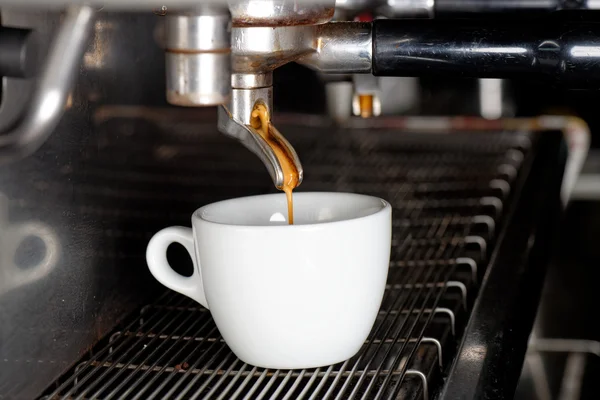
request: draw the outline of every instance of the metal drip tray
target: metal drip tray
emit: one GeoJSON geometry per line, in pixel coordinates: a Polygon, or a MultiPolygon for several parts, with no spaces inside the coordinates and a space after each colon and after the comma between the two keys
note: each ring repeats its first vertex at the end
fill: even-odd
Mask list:
{"type": "MultiPolygon", "coordinates": [[[[508,219],[508,210],[523,175],[531,163],[537,137],[527,133],[506,132],[439,134],[400,133],[394,130],[363,131],[358,130],[327,132],[291,126],[284,131],[301,156],[305,170],[305,178],[300,190],[348,191],[381,196],[393,205],[393,244],[387,288],[375,326],[360,352],[349,361],[327,367],[305,370],[268,370],[244,364],[233,355],[221,337],[208,311],[189,299],[169,290],[131,316],[91,350],[66,374],[53,384],[43,395],[44,399],[311,399],[432,399],[439,394],[454,361],[489,262],[508,219]]],[[[193,156],[182,149],[170,172],[177,170],[178,179],[191,179],[197,194],[212,186],[213,197],[193,196],[195,207],[218,198],[269,191],[268,177],[260,164],[240,150],[231,149],[236,145],[220,137],[210,136],[211,148],[207,146],[193,156]],[[219,187],[224,173],[243,184],[235,189],[227,185],[219,187]],[[220,146],[227,147],[230,155],[216,158],[220,146]],[[209,174],[218,169],[222,175],[209,174]]],[[[135,171],[140,177],[163,174],[158,166],[148,165],[135,171]]],[[[187,135],[181,129],[173,138],[187,135]]]]}

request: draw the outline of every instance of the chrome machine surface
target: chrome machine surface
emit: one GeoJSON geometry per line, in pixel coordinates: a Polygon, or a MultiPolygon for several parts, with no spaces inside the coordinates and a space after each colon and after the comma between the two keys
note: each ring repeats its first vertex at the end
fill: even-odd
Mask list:
{"type": "MultiPolygon", "coordinates": [[[[123,255],[123,248],[131,238],[131,229],[157,229],[165,220],[148,228],[145,216],[150,211],[135,201],[140,198],[127,183],[112,185],[106,183],[108,167],[114,167],[130,181],[139,179],[125,161],[106,153],[94,127],[102,116],[97,110],[101,104],[164,104],[164,68],[163,55],[154,38],[156,22],[155,15],[111,14],[95,15],[93,21],[87,8],[79,8],[64,15],[45,12],[33,13],[2,9],[2,24],[37,30],[41,59],[45,58],[44,49],[49,48],[50,55],[36,92],[26,90],[35,87],[30,81],[4,77],[0,115],[7,118],[10,111],[15,112],[18,125],[0,140],[0,144],[15,149],[26,143],[20,139],[30,138],[35,146],[53,130],[41,148],[28,157],[3,163],[0,169],[0,384],[0,398],[31,399],[82,352],[105,334],[117,320],[138,304],[145,294],[157,286],[144,272],[143,264],[123,255]],[[11,101],[21,97],[26,97],[19,110],[11,109],[11,101]],[[79,35],[68,34],[63,28],[71,26],[79,35]],[[70,69],[58,68],[66,62],[74,62],[70,69]],[[33,118],[19,119],[22,112],[33,118]],[[33,106],[24,106],[31,96],[33,106]],[[76,86],[69,84],[79,75],[76,86]],[[155,69],[143,67],[156,63],[155,69]],[[55,47],[49,45],[56,36],[55,47]]],[[[168,156],[169,150],[157,148],[150,155],[157,160],[168,156]]],[[[121,126],[118,134],[127,135],[128,126],[121,126]]],[[[137,152],[132,148],[128,154],[134,160],[137,152]]],[[[153,205],[150,194],[146,205],[153,205]]]]}

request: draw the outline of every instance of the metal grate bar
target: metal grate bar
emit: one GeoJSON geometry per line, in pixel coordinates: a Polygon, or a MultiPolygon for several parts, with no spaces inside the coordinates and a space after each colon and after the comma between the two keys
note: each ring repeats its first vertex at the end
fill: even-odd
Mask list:
{"type": "MultiPolygon", "coordinates": [[[[61,385],[52,392],[48,397],[51,398],[58,395],[61,391],[67,389],[69,386],[74,385],[81,384],[81,382],[77,382],[77,380],[84,371],[84,368],[82,368],[78,371],[77,371],[68,379],[61,385]]],[[[89,365],[100,357],[105,355],[106,353],[110,352],[111,347],[107,346],[97,353],[91,357],[88,361],[83,363],[84,367],[89,365]]],[[[129,324],[126,329],[131,330],[135,324],[141,322],[136,319],[129,324]]],[[[168,296],[168,292],[161,296],[160,300],[165,299],[173,298],[172,296],[168,296]]],[[[157,323],[157,324],[165,320],[170,316],[164,315],[157,323]]],[[[186,299],[179,298],[178,304],[183,303],[186,299]]],[[[152,319],[141,325],[143,327],[153,321],[152,319]]],[[[121,344],[123,345],[132,341],[130,340],[121,344]]]]}
{"type": "MultiPolygon", "coordinates": [[[[323,379],[320,381],[312,395],[310,396],[309,400],[314,400],[323,388],[324,388],[328,378],[332,375],[333,366],[330,366],[327,370],[325,374],[323,379]]],[[[345,371],[347,366],[350,360],[346,360],[342,365],[340,369],[341,371],[345,371]]]]}
{"type": "MultiPolygon", "coordinates": [[[[235,400],[248,384],[250,381],[252,377],[256,372],[258,368],[257,367],[253,367],[251,373],[246,377],[242,383],[230,398],[231,400],[235,400]]],[[[260,375],[259,380],[264,377],[264,372],[260,375]]],[[[249,391],[249,392],[253,392],[254,387],[256,386],[252,386],[249,391]]]]}
{"type": "Polygon", "coordinates": [[[428,400],[429,398],[429,392],[427,378],[421,371],[410,370],[406,370],[406,375],[414,375],[418,376],[421,380],[422,386],[423,398],[424,400],[428,400]]]}
{"type": "MultiPolygon", "coordinates": [[[[210,399],[216,392],[221,385],[225,382],[225,378],[232,372],[234,368],[240,361],[236,359],[235,359],[225,374],[223,374],[213,387],[204,398],[210,399]]],[[[210,378],[214,378],[216,375],[212,374],[210,378]]],[[[197,399],[197,396],[192,397],[197,399]]],[[[246,366],[242,366],[243,369],[246,366]]],[[[200,392],[196,393],[199,394],[200,392]]]]}
{"type": "MultiPolygon", "coordinates": [[[[421,312],[413,324],[410,330],[409,337],[413,336],[422,337],[426,327],[430,322],[434,314],[430,312],[428,317],[420,332],[415,336],[412,330],[416,329],[418,319],[420,319],[424,313],[425,309],[421,309],[421,312]]],[[[376,398],[380,398],[383,394],[388,384],[390,384],[390,376],[388,375],[385,380],[378,393],[376,398]]],[[[399,364],[400,356],[406,346],[406,342],[405,342],[396,358],[393,362],[393,365],[399,364]]],[[[413,346],[410,352],[407,356],[408,360],[412,360],[418,346],[413,346]]],[[[445,287],[439,291],[434,304],[437,305],[444,291],[445,287]]],[[[401,383],[401,379],[398,379],[391,393],[396,393],[401,383]]],[[[427,299],[435,292],[435,287],[432,287],[427,294],[427,299]]],[[[406,372],[408,363],[405,363],[402,367],[402,371],[406,372]]],[[[445,275],[445,281],[447,281],[451,275],[451,271],[445,275]]],[[[455,333],[453,328],[453,334],[455,333]]]]}
{"type": "MultiPolygon", "coordinates": [[[[340,380],[342,374],[338,374],[335,378],[333,382],[325,394],[324,399],[328,399],[331,395],[338,384],[340,380]]],[[[344,373],[349,363],[349,359],[347,361],[343,363],[341,368],[340,370],[344,373]]],[[[317,396],[312,396],[315,397],[317,396]]]]}
{"type": "MultiPolygon", "coordinates": [[[[393,366],[397,365],[400,361],[402,357],[407,357],[403,355],[406,346],[406,342],[402,344],[402,345],[396,357],[392,363],[393,366]]],[[[423,313],[423,309],[421,309],[417,318],[415,318],[412,325],[409,329],[407,337],[411,337],[416,326],[423,313]]],[[[417,306],[417,302],[424,288],[421,287],[417,296],[415,296],[415,301],[410,306],[410,313],[414,312],[417,306]]],[[[389,379],[390,375],[387,376],[375,398],[379,398],[389,383],[389,379]]],[[[366,398],[372,389],[375,381],[373,378],[369,384],[365,393],[362,398],[366,398]]],[[[408,361],[401,366],[402,375],[398,381],[399,383],[403,378],[403,374],[405,373],[408,363],[408,361]]],[[[424,303],[428,300],[431,295],[434,288],[433,288],[427,292],[424,303]]],[[[394,339],[398,339],[403,331],[404,325],[403,323],[402,329],[398,331],[394,339]]],[[[388,358],[391,351],[391,347],[389,347],[384,356],[384,360],[388,358]]],[[[408,360],[412,359],[412,355],[414,354],[414,349],[418,346],[414,346],[408,357],[408,360]]],[[[443,271],[438,271],[435,280],[438,281],[443,271]]],[[[382,367],[380,364],[376,370],[376,375],[381,371],[382,367]]],[[[354,398],[355,393],[353,392],[350,398],[354,398]]],[[[409,321],[405,318],[405,322],[409,321]]],[[[432,314],[430,313],[430,319],[432,314]]]]}
{"type": "Polygon", "coordinates": [[[277,370],[271,377],[268,382],[263,389],[258,395],[255,399],[260,400],[265,397],[268,392],[279,376],[281,372],[280,370],[277,370]]]}
{"type": "MultiPolygon", "coordinates": [[[[180,368],[164,368],[159,366],[151,368],[142,364],[124,364],[120,363],[115,366],[118,369],[133,370],[140,366],[142,371],[161,372],[165,371],[171,373],[175,373],[169,376],[185,375],[188,371],[192,375],[200,377],[205,376],[217,376],[228,375],[224,369],[192,368],[191,366],[189,370],[184,370],[180,368]]],[[[333,370],[328,373],[324,371],[316,372],[311,372],[311,375],[315,375],[319,378],[328,377],[348,377],[352,376],[352,372],[342,368],[339,370],[333,370]]],[[[422,339],[414,338],[408,339],[409,343],[416,344],[426,343],[434,345],[436,348],[441,346],[436,343],[437,339],[423,337],[422,339]]],[[[272,378],[280,375],[281,370],[266,370],[260,372],[261,375],[264,371],[266,377],[272,378]]],[[[290,377],[297,377],[301,376],[303,371],[306,372],[306,370],[289,370],[290,377]]],[[[396,376],[401,375],[400,371],[384,369],[381,372],[386,375],[390,374],[396,376]]],[[[375,370],[365,371],[360,371],[369,377],[375,376],[375,370]]],[[[254,374],[250,371],[244,371],[239,375],[242,377],[252,376],[254,374]]],[[[91,364],[97,367],[110,367],[112,363],[103,363],[101,364],[91,364]]],[[[385,341],[391,344],[393,339],[389,339],[385,341]]],[[[402,339],[397,343],[402,343],[407,339],[402,339]]],[[[380,342],[377,339],[376,343],[380,342]]]]}
{"type": "MultiPolygon", "coordinates": [[[[279,398],[288,382],[292,376],[293,371],[289,370],[285,377],[281,382],[271,397],[276,399],[279,398]]],[[[299,375],[300,376],[304,371],[301,371],[299,375]]],[[[284,399],[286,398],[285,396],[284,399]]]]}
{"type": "MultiPolygon", "coordinates": [[[[192,396],[192,399],[196,399],[203,390],[208,386],[212,379],[219,375],[219,371],[221,371],[226,362],[234,356],[232,354],[228,354],[221,363],[212,373],[202,386],[198,390],[195,395],[192,396]]],[[[182,398],[184,397],[195,382],[201,376],[196,376],[188,385],[181,393],[179,397],[182,398]]],[[[220,352],[224,350],[228,350],[224,345],[215,356],[216,357],[220,352]]]]}
{"type": "MultiPolygon", "coordinates": [[[[209,352],[215,345],[217,341],[209,347],[209,349],[205,352],[203,356],[199,357],[199,358],[186,373],[186,376],[191,374],[194,369],[202,362],[205,361],[205,357],[209,352]]],[[[167,395],[168,396],[174,393],[178,388],[180,384],[184,382],[184,379],[180,379],[176,384],[172,386],[167,395]]],[[[185,389],[179,394],[178,398],[182,398],[187,393],[187,389],[185,389]]],[[[152,394],[151,398],[154,398],[160,391],[161,387],[160,387],[152,394]]],[[[213,357],[213,361],[223,348],[223,347],[213,357]]],[[[207,365],[203,367],[203,370],[207,369],[207,368],[210,363],[207,363],[207,365]]],[[[216,369],[214,373],[215,375],[217,370],[216,369]]],[[[203,342],[206,341],[207,337],[203,342]]],[[[166,381],[164,384],[166,385],[166,381]]],[[[174,375],[170,376],[173,377],[174,375]]]]}
{"type": "MultiPolygon", "coordinates": [[[[111,392],[107,394],[105,398],[110,399],[129,382],[133,379],[146,363],[149,363],[153,356],[160,353],[162,351],[165,356],[169,354],[170,352],[180,340],[178,339],[169,346],[166,346],[170,341],[163,341],[149,354],[139,364],[132,372],[129,376],[125,377],[111,392]]],[[[161,357],[153,363],[147,368],[145,373],[140,376],[137,380],[131,384],[125,395],[129,393],[140,384],[147,374],[147,373],[158,365],[162,357],[161,357]]],[[[205,323],[208,318],[201,318],[196,321],[186,330],[184,334],[189,334],[194,328],[198,328],[195,334],[197,335],[201,333],[206,327],[205,323]]],[[[118,374],[116,374],[94,393],[91,397],[97,397],[103,392],[123,373],[123,369],[121,369],[118,374]]],[[[178,328],[182,327],[192,317],[190,316],[182,322],[178,328]]],[[[170,358],[173,359],[184,349],[181,349],[170,358]]],[[[174,335],[172,334],[167,337],[168,339],[174,335]]]]}
{"type": "MultiPolygon", "coordinates": [[[[267,375],[268,370],[266,369],[265,369],[258,379],[257,381],[248,392],[244,398],[244,400],[249,400],[254,393],[255,393],[260,386],[262,382],[267,375]]],[[[242,390],[241,388],[237,390],[242,390]]],[[[277,373],[273,374],[274,375],[277,373]]]]}
{"type": "MultiPolygon", "coordinates": [[[[238,374],[236,374],[232,380],[229,385],[227,385],[223,391],[217,398],[219,400],[225,399],[227,394],[232,388],[237,381],[242,376],[241,374],[248,366],[247,364],[243,364],[243,365],[238,372],[238,374]]],[[[250,376],[256,371],[256,367],[252,367],[252,369],[250,372],[249,376],[250,376]]]]}
{"type": "MultiPolygon", "coordinates": [[[[106,370],[97,378],[83,391],[76,398],[77,400],[85,398],[85,395],[97,385],[102,382],[103,379],[108,376],[111,371],[115,368],[115,364],[117,364],[131,354],[135,354],[133,360],[142,352],[136,354],[131,351],[136,347],[132,347],[127,350],[117,359],[116,363],[113,364],[106,370]]],[[[183,316],[183,313],[179,313],[178,317],[169,320],[165,328],[175,325],[174,323],[177,321],[179,316],[183,316]]],[[[188,315],[177,327],[183,326],[187,321],[191,319],[192,315],[188,315]]],[[[150,343],[153,343],[158,338],[154,337],[156,338],[152,338],[150,343]]],[[[106,383],[108,384],[114,379],[111,379],[106,383]]],[[[120,372],[124,370],[121,368],[120,372]]]]}
{"type": "MultiPolygon", "coordinates": [[[[301,391],[297,398],[300,400],[304,399],[310,388],[314,383],[321,368],[317,368],[314,374],[311,374],[311,378],[301,391]]],[[[306,370],[302,370],[300,375],[288,393],[285,397],[286,399],[290,398],[294,391],[299,385],[301,381],[301,377],[302,379],[306,373],[306,370]]],[[[330,365],[327,371],[332,371],[330,370],[334,367],[330,365]]]]}
{"type": "MultiPolygon", "coordinates": [[[[159,364],[160,359],[152,364],[146,371],[146,373],[139,377],[136,382],[129,386],[129,387],[125,393],[123,393],[123,397],[125,397],[132,393],[135,388],[140,384],[151,370],[159,364]]],[[[183,351],[186,347],[184,346],[172,356],[158,372],[166,370],[166,366],[173,362],[183,351]]],[[[126,379],[106,397],[109,398],[121,388],[129,381],[126,379]]],[[[217,331],[215,326],[207,333],[206,337],[208,337],[217,331]]],[[[180,341],[184,336],[180,336],[175,343],[171,345],[169,349],[174,348],[176,343],[180,341]]],[[[205,328],[209,327],[211,325],[204,325],[204,324],[200,327],[200,331],[196,334],[198,334],[205,328]]],[[[138,397],[145,392],[144,387],[138,392],[137,397],[138,397]]],[[[142,363],[136,370],[137,372],[141,366],[146,363],[142,363]]],[[[193,354],[198,348],[192,351],[192,355],[193,354]]],[[[134,373],[129,376],[133,377],[134,373]]]]}

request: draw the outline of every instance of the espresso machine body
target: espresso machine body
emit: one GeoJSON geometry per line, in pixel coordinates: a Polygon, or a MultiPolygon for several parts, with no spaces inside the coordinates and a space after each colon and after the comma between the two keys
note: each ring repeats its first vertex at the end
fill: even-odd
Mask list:
{"type": "MultiPolygon", "coordinates": [[[[475,380],[484,372],[465,369],[469,354],[476,354],[493,336],[475,324],[499,326],[508,321],[516,323],[514,347],[523,351],[513,360],[519,369],[537,302],[534,288],[526,297],[516,289],[530,280],[540,286],[543,275],[536,266],[525,273],[517,266],[542,265],[543,255],[531,250],[525,236],[543,231],[538,224],[557,212],[565,151],[559,130],[584,131],[578,121],[526,121],[489,119],[401,118],[396,115],[413,111],[419,95],[417,77],[448,79],[476,78],[480,89],[514,78],[537,79],[579,88],[599,85],[600,22],[580,17],[524,22],[515,14],[540,15],[566,7],[566,2],[480,2],[364,0],[280,0],[139,2],[106,0],[99,5],[63,0],[0,1],[0,74],[3,78],[0,108],[0,312],[0,399],[60,398],[65,373],[75,373],[103,356],[95,344],[117,340],[123,331],[114,329],[144,316],[164,291],[148,272],[144,257],[146,244],[154,232],[168,225],[189,225],[190,214],[201,205],[222,199],[276,191],[282,180],[282,165],[249,122],[255,104],[265,104],[274,123],[295,149],[293,161],[305,176],[300,189],[356,190],[352,182],[372,179],[385,188],[402,168],[403,157],[413,163],[405,176],[419,175],[427,136],[418,132],[435,132],[430,156],[465,147],[458,174],[473,168],[470,159],[489,161],[493,183],[478,200],[456,206],[451,191],[439,189],[449,197],[436,204],[431,219],[453,210],[442,226],[465,224],[458,216],[473,210],[473,226],[490,228],[485,240],[500,240],[491,232],[513,232],[513,242],[498,241],[497,249],[520,249],[529,261],[492,255],[475,233],[467,234],[464,249],[482,254],[481,259],[453,255],[451,264],[470,271],[475,265],[511,264],[492,298],[512,293],[527,306],[517,322],[508,309],[490,316],[495,305],[475,300],[480,286],[464,295],[465,311],[477,304],[480,314],[466,315],[452,334],[466,333],[445,359],[443,372],[454,371],[447,385],[439,385],[451,399],[467,384],[466,399],[502,373],[475,380]],[[377,147],[380,159],[400,160],[375,177],[356,177],[343,169],[362,157],[369,162],[377,147]],[[396,139],[374,139],[370,131],[409,131],[396,159],[390,155],[396,139]],[[520,131],[520,135],[494,138],[489,144],[463,135],[472,130],[520,131]],[[523,207],[501,214],[495,192],[523,207]],[[550,194],[545,206],[528,215],[544,191],[550,194]],[[460,147],[441,133],[459,130],[460,147]],[[329,165],[328,150],[342,159],[329,165]],[[514,214],[522,218],[521,229],[511,223],[514,214]],[[522,189],[528,199],[508,196],[522,189]],[[555,132],[541,140],[536,131],[555,132]],[[455,16],[470,17],[458,23],[455,16]]],[[[475,368],[495,368],[510,355],[501,339],[475,368]]],[[[192,264],[181,249],[172,248],[169,256],[185,275],[192,264]]],[[[397,227],[414,227],[427,219],[407,214],[397,227]]],[[[483,107],[497,117],[506,116],[506,107],[494,108],[494,98],[483,107]]],[[[398,192],[416,196],[426,186],[399,186],[398,192]]],[[[401,367],[402,376],[419,383],[423,374],[401,367]]],[[[428,241],[450,246],[452,240],[432,234],[428,241]]],[[[467,274],[474,282],[484,279],[482,270],[467,274]]],[[[574,8],[594,8],[595,1],[574,4],[574,8]]],[[[502,386],[514,391],[514,373],[502,386]]],[[[435,170],[444,170],[444,156],[435,170]]],[[[419,288],[438,287],[428,281],[419,288]]],[[[429,396],[424,385],[418,395],[429,396]]],[[[445,312],[441,306],[426,312],[445,312]]]]}

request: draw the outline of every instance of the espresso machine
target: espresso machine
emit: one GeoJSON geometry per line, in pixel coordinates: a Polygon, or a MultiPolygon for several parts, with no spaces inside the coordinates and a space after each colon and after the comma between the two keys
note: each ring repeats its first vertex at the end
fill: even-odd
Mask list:
{"type": "MultiPolygon", "coordinates": [[[[570,183],[589,144],[589,128],[574,117],[512,118],[503,89],[508,80],[532,80],[584,90],[600,88],[600,23],[592,10],[600,7],[596,1],[312,0],[196,0],[148,1],[0,0],[0,74],[3,78],[0,111],[0,333],[0,399],[117,398],[424,398],[511,398],[517,384],[535,314],[548,255],[543,249],[551,242],[570,183]],[[189,216],[198,206],[221,199],[277,191],[284,184],[281,162],[251,121],[256,105],[266,107],[272,133],[287,148],[300,177],[298,190],[333,190],[371,193],[383,197],[394,205],[394,235],[389,282],[376,327],[358,357],[330,368],[294,371],[265,370],[239,363],[224,344],[206,310],[159,286],[147,269],[142,255],[152,233],[174,222],[189,226],[189,216]],[[478,116],[407,116],[419,98],[418,78],[448,81],[473,79],[479,89],[452,99],[476,98],[478,116]]],[[[170,264],[183,275],[190,272],[191,260],[173,247],[170,264]]]]}
{"type": "MultiPolygon", "coordinates": [[[[379,76],[429,76],[490,78],[528,77],[563,82],[571,86],[590,89],[596,84],[593,80],[596,38],[594,21],[569,21],[545,27],[533,36],[525,24],[513,25],[509,22],[489,23],[422,19],[416,17],[433,17],[435,11],[444,16],[467,11],[506,12],[505,8],[484,2],[467,6],[421,2],[341,1],[280,1],[267,2],[214,2],[162,5],[154,11],[165,18],[160,40],[165,53],[167,103],[183,107],[219,107],[218,129],[224,134],[238,140],[262,161],[276,186],[281,186],[281,168],[272,152],[250,125],[250,113],[257,102],[264,104],[271,115],[273,107],[273,70],[293,61],[326,74],[352,77],[356,114],[366,117],[377,115],[381,108],[377,93],[379,76]],[[336,8],[348,15],[358,15],[356,21],[332,21],[336,8]],[[414,17],[409,20],[389,20],[389,16],[414,17]],[[371,22],[362,22],[360,12],[367,21],[379,16],[384,18],[371,22]]],[[[96,12],[93,7],[70,5],[39,74],[39,82],[21,121],[4,135],[3,146],[7,159],[28,155],[41,146],[59,121],[85,50],[96,12]]],[[[8,29],[6,34],[7,50],[4,69],[7,81],[31,76],[39,61],[35,31],[8,29]]],[[[567,7],[559,3],[526,6],[540,12],[567,7]]],[[[159,4],[132,5],[115,2],[102,7],[131,8],[150,8],[159,4]]],[[[41,5],[56,7],[69,5],[50,1],[41,5]]],[[[27,1],[13,4],[29,7],[37,4],[27,1]]],[[[570,8],[594,8],[594,2],[570,8]]],[[[344,104],[337,95],[335,104],[344,104]]]]}

